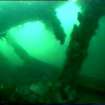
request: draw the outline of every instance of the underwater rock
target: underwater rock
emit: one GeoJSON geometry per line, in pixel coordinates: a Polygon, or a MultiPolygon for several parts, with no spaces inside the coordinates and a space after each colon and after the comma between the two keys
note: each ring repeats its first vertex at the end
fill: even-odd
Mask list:
{"type": "Polygon", "coordinates": [[[47,84],[40,81],[37,83],[33,84],[30,86],[30,90],[34,93],[39,95],[42,96],[48,91],[48,87],[47,84]]]}

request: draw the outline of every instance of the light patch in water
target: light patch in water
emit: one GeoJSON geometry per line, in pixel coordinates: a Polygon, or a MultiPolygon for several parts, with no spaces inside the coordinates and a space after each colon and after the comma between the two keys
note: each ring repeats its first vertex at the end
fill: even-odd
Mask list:
{"type": "Polygon", "coordinates": [[[10,30],[9,30],[8,34],[9,36],[7,37],[11,37],[12,40],[10,41],[14,40],[17,43],[24,49],[26,49],[24,50],[28,52],[27,53],[33,57],[52,65],[59,67],[58,62],[58,60],[61,65],[62,61],[62,54],[63,56],[62,52],[58,52],[63,48],[59,43],[59,41],[57,41],[55,37],[51,31],[47,30],[47,27],[40,21],[31,21],[17,27],[15,27],[10,30]]]}
{"type": "Polygon", "coordinates": [[[77,19],[78,13],[79,12],[81,12],[81,10],[80,6],[75,3],[77,1],[73,2],[75,1],[70,1],[66,3],[60,7],[56,9],[56,14],[61,23],[61,27],[62,26],[64,30],[66,35],[67,35],[66,38],[65,44],[65,48],[67,48],[69,42],[71,38],[70,39],[70,34],[73,28],[74,23],[75,24],[79,25],[79,23],[77,19]]]}

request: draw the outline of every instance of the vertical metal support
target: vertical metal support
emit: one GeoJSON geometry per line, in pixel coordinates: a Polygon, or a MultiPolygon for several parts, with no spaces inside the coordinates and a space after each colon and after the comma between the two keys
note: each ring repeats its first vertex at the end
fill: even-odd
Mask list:
{"type": "Polygon", "coordinates": [[[81,69],[81,67],[87,55],[89,43],[95,32],[95,31],[97,28],[99,20],[103,14],[103,8],[101,9],[96,7],[98,6],[102,6],[100,5],[96,5],[95,4],[96,8],[91,8],[90,10],[91,5],[91,3],[89,9],[87,7],[84,13],[83,12],[83,17],[79,12],[78,17],[78,21],[79,19],[80,23],[79,27],[75,25],[74,26],[73,30],[71,34],[71,40],[69,44],[69,46],[67,50],[67,59],[65,64],[64,69],[60,77],[61,86],[60,89],[63,94],[61,95],[65,95],[65,91],[64,89],[68,86],[69,86],[73,89],[76,89],[77,87],[77,82],[79,78],[79,74],[81,69]]]}

